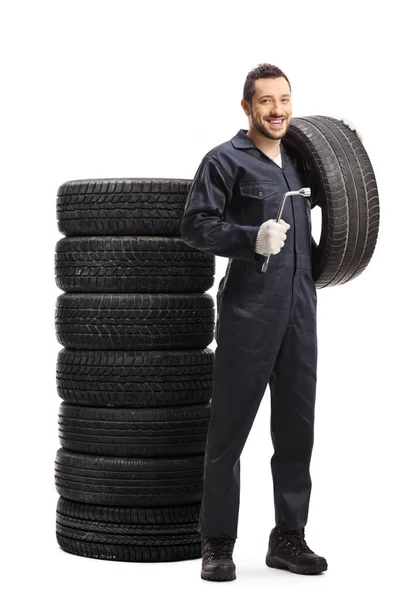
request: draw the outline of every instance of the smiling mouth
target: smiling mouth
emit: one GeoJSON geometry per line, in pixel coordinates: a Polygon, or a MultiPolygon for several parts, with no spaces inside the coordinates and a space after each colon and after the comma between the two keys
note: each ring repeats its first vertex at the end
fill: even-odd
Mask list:
{"type": "Polygon", "coordinates": [[[280,118],[282,119],[266,119],[271,128],[278,129],[284,126],[285,118],[280,118]]]}

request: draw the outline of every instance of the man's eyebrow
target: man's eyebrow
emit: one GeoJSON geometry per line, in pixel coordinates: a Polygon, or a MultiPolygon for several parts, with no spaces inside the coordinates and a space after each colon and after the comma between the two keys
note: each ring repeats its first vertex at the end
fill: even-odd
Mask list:
{"type": "MultiPolygon", "coordinates": [[[[262,95],[264,96],[260,96],[259,99],[264,98],[272,98],[275,96],[271,95],[262,95]]],[[[280,97],[290,97],[290,94],[284,94],[280,97]]]]}

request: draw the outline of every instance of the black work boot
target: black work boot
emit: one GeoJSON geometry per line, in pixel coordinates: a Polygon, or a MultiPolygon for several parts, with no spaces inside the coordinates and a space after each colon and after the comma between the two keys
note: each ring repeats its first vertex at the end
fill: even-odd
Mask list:
{"type": "Polygon", "coordinates": [[[280,526],[275,526],[270,533],[268,552],[266,556],[266,565],[275,568],[286,569],[294,573],[301,574],[315,574],[327,570],[328,566],[325,558],[317,555],[309,548],[304,538],[304,527],[300,529],[287,531],[282,529],[280,526]]]}
{"type": "Polygon", "coordinates": [[[224,535],[217,537],[206,537],[202,536],[202,561],[201,578],[206,580],[215,581],[230,581],[236,579],[236,567],[232,559],[232,555],[233,549],[236,539],[224,535]]]}

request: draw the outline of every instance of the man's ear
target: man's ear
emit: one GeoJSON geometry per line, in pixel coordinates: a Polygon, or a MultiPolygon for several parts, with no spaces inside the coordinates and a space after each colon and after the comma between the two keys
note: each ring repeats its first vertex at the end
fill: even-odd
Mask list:
{"type": "Polygon", "coordinates": [[[247,117],[248,116],[250,115],[248,102],[246,102],[243,98],[241,101],[242,110],[243,109],[247,117]]]}
{"type": "Polygon", "coordinates": [[[343,119],[340,119],[344,124],[345,125],[351,129],[359,138],[362,143],[363,141],[363,140],[362,136],[359,131],[358,129],[357,131],[354,125],[350,120],[346,118],[341,118],[343,119]]]}

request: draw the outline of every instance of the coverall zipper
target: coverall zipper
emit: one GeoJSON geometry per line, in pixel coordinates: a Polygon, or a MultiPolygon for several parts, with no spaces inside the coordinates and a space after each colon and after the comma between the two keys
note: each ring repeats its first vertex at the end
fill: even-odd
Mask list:
{"type": "MultiPolygon", "coordinates": [[[[293,197],[290,197],[291,206],[292,210],[293,224],[293,245],[294,261],[294,265],[292,283],[292,294],[290,310],[289,315],[289,319],[292,312],[294,300],[294,282],[297,269],[297,263],[296,240],[296,229],[295,216],[293,202],[293,197]]],[[[285,179],[287,185],[288,191],[291,191],[289,182],[288,181],[284,170],[285,162],[282,157],[282,168],[273,160],[268,156],[260,150],[260,153],[278,168],[282,173],[285,179]]]]}

